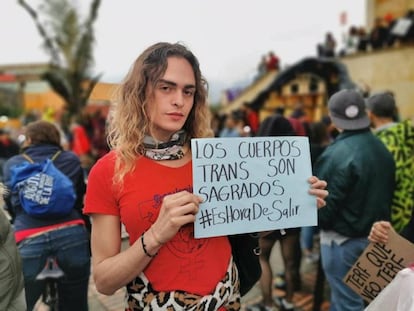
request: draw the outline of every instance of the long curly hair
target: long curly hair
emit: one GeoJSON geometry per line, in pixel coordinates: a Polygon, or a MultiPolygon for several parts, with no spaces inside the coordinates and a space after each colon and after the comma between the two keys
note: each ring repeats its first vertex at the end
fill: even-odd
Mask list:
{"type": "Polygon", "coordinates": [[[178,57],[186,59],[191,65],[195,75],[196,87],[193,106],[183,128],[186,130],[188,139],[194,138],[213,137],[214,133],[211,128],[211,116],[207,101],[208,87],[207,82],[202,75],[198,60],[189,49],[180,43],[171,43],[161,42],[148,47],[135,61],[123,81],[116,90],[114,102],[109,114],[108,137],[108,144],[115,150],[117,155],[115,165],[114,183],[122,183],[123,176],[134,169],[136,159],[144,154],[143,140],[146,134],[151,133],[151,126],[146,107],[150,103],[149,99],[154,95],[154,87],[163,76],[167,68],[169,57],[178,57]]]}

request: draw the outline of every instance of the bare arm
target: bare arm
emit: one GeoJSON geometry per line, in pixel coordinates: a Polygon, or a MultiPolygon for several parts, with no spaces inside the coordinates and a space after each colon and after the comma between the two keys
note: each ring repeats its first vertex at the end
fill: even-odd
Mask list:
{"type": "MultiPolygon", "coordinates": [[[[91,238],[92,254],[93,276],[98,291],[103,294],[110,295],[138,276],[151,260],[151,257],[146,256],[140,244],[138,244],[139,240],[126,250],[121,252],[121,231],[119,218],[116,216],[108,215],[92,214],[92,233],[91,238]]],[[[145,241],[148,251],[155,254],[159,247],[152,239],[151,235],[145,233],[145,241]]]]}
{"type": "MultiPolygon", "coordinates": [[[[119,216],[92,214],[92,259],[94,279],[98,291],[106,295],[110,295],[120,288],[124,286],[138,276],[146,267],[152,258],[145,253],[142,244],[141,239],[137,239],[128,249],[121,251],[121,230],[119,216]]],[[[163,244],[172,239],[181,227],[186,224],[195,222],[195,218],[201,198],[193,194],[186,191],[182,191],[165,197],[162,204],[158,218],[155,222],[144,234],[144,240],[147,252],[150,254],[156,254],[163,244]]]]}

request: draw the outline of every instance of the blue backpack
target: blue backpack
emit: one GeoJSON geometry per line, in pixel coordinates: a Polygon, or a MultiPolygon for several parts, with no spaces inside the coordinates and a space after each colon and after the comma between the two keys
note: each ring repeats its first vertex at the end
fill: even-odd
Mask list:
{"type": "Polygon", "coordinates": [[[26,213],[32,216],[40,218],[56,218],[68,215],[72,210],[75,204],[76,199],[76,195],[72,181],[56,167],[53,162],[60,155],[61,149],[50,159],[46,159],[42,162],[36,163],[25,153],[21,154],[30,162],[24,162],[20,164],[16,165],[11,168],[11,188],[13,193],[18,193],[21,204],[26,213]]]}

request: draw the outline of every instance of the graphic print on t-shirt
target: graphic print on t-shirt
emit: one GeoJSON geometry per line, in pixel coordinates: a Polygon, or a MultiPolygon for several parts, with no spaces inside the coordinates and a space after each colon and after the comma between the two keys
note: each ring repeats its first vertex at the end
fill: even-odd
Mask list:
{"type": "MultiPolygon", "coordinates": [[[[180,258],[182,255],[189,254],[199,251],[203,246],[206,240],[202,239],[194,239],[194,228],[193,224],[189,224],[179,229],[177,234],[170,242],[167,246],[174,255],[180,258]]],[[[192,188],[193,187],[189,186],[181,189],[177,188],[164,194],[154,194],[152,199],[143,201],[138,203],[138,209],[141,219],[148,223],[149,228],[156,220],[158,216],[164,197],[168,195],[182,191],[187,191],[192,192],[192,188]]]]}

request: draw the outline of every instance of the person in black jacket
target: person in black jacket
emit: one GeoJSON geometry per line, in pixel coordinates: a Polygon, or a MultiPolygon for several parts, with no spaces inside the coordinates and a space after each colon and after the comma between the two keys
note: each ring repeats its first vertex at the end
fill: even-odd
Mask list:
{"type": "Polygon", "coordinates": [[[354,90],[342,90],[332,95],[328,102],[329,114],[334,125],[339,129],[340,133],[318,158],[314,166],[314,173],[318,178],[325,179],[329,185],[329,195],[324,208],[318,210],[318,223],[320,230],[321,257],[323,269],[331,290],[331,308],[337,310],[364,310],[364,300],[342,281],[346,274],[365,249],[369,242],[367,238],[373,223],[379,220],[390,220],[392,198],[395,185],[395,165],[393,157],[380,140],[370,131],[370,121],[366,113],[365,102],[361,94],[354,90]]]}

